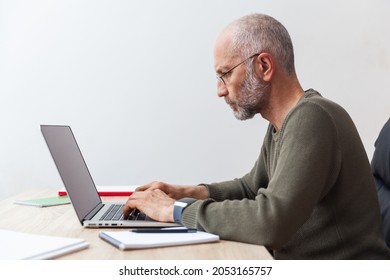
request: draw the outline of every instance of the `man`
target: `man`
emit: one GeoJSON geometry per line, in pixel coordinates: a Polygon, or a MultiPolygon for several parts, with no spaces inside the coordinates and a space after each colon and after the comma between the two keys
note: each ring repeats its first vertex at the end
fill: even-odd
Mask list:
{"type": "Polygon", "coordinates": [[[390,118],[386,123],[381,130],[377,139],[375,143],[375,149],[371,163],[372,170],[375,180],[377,190],[377,194],[379,199],[380,210],[383,223],[383,229],[387,245],[390,247],[390,118]]]}
{"type": "Polygon", "coordinates": [[[224,239],[264,245],[272,251],[276,259],[385,259],[390,257],[382,235],[378,202],[368,159],[354,124],[346,112],[338,105],[322,97],[312,89],[304,92],[295,74],[293,48],[289,34],[279,22],[267,15],[253,14],[236,20],[223,30],[217,39],[214,50],[215,68],[218,80],[218,96],[225,99],[238,119],[243,120],[251,118],[258,113],[270,122],[259,157],[252,170],[242,178],[220,183],[191,186],[178,186],[157,182],[141,187],[128,199],[124,212],[126,217],[134,208],[142,211],[154,219],[162,221],[177,221],[185,226],[217,234],[224,239]]]}

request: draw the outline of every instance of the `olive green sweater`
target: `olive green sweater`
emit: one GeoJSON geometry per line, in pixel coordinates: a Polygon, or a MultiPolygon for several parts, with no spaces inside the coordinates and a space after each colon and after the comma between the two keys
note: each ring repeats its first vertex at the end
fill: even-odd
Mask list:
{"type": "Polygon", "coordinates": [[[210,195],[209,199],[196,201],[184,210],[182,220],[183,225],[218,234],[223,239],[263,245],[272,251],[276,259],[390,259],[390,253],[384,242],[376,193],[368,159],[356,128],[348,114],[338,105],[324,98],[314,90],[308,90],[287,116],[281,128],[277,132],[271,124],[266,134],[259,158],[251,171],[240,179],[207,185],[210,195]]]}

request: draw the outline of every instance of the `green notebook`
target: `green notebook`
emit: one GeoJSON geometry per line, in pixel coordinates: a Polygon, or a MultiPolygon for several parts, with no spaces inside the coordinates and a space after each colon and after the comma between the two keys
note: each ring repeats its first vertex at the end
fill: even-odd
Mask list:
{"type": "Polygon", "coordinates": [[[14,203],[23,205],[27,205],[41,207],[55,206],[57,205],[70,204],[71,202],[68,196],[56,196],[54,197],[42,198],[26,200],[18,200],[14,201],[14,203]]]}

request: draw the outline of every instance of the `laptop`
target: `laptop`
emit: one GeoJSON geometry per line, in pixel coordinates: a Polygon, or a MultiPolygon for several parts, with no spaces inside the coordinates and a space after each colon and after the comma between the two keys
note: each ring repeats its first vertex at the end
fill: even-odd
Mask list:
{"type": "Polygon", "coordinates": [[[102,203],[102,202],[97,190],[70,126],[52,125],[41,125],[41,131],[57,168],[65,188],[80,222],[84,227],[158,227],[181,226],[181,225],[174,223],[158,222],[137,211],[133,211],[126,221],[123,217],[122,208],[125,203],[102,203]]]}

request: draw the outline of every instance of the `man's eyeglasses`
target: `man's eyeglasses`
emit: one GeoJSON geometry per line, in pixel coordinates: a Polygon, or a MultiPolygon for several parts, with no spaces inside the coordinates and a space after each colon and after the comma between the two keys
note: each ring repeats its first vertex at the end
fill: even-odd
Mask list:
{"type": "Polygon", "coordinates": [[[242,61],[225,72],[224,72],[220,75],[218,75],[216,76],[217,80],[221,82],[225,85],[226,85],[226,83],[224,79],[222,78],[226,75],[230,73],[236,68],[242,64],[247,61],[247,60],[259,55],[261,53],[258,53],[254,54],[247,58],[242,61]]]}

